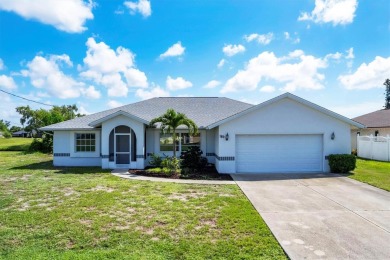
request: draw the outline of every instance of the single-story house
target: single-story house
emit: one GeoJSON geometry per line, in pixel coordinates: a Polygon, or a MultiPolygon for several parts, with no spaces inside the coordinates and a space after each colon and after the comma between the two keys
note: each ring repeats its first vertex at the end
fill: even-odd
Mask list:
{"type": "Polygon", "coordinates": [[[22,137],[26,138],[27,137],[31,137],[32,135],[31,133],[23,130],[19,130],[21,131],[17,131],[12,133],[12,137],[22,137]]]}
{"type": "Polygon", "coordinates": [[[54,132],[54,157],[53,161],[55,166],[100,166],[104,168],[134,168],[141,169],[147,166],[151,153],[173,155],[171,134],[163,134],[160,129],[147,126],[152,119],[165,113],[170,108],[185,114],[199,126],[199,135],[190,137],[185,127],[178,130],[180,138],[177,149],[179,154],[190,146],[199,146],[210,163],[214,163],[219,173],[296,172],[329,172],[327,155],[339,153],[350,153],[351,149],[350,135],[352,129],[361,129],[363,125],[294,95],[286,93],[277,97],[257,105],[253,105],[223,97],[163,97],[150,99],[44,127],[40,130],[54,132]]]}
{"type": "Polygon", "coordinates": [[[390,109],[382,109],[377,111],[376,111],[353,118],[353,120],[362,124],[367,128],[361,129],[353,129],[351,133],[351,137],[352,149],[357,149],[357,135],[364,136],[385,136],[390,135],[390,109]]]}

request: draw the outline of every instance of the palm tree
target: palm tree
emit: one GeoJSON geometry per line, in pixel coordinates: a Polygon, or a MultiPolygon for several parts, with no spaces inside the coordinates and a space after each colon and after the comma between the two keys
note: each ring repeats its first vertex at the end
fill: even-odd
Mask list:
{"type": "Polygon", "coordinates": [[[188,127],[189,133],[190,135],[194,135],[198,133],[198,128],[194,121],[188,118],[185,114],[181,113],[177,113],[174,109],[168,109],[165,114],[151,120],[149,125],[154,128],[156,123],[161,123],[161,129],[163,133],[172,133],[173,141],[173,156],[176,157],[176,130],[180,125],[184,125],[188,127]]]}

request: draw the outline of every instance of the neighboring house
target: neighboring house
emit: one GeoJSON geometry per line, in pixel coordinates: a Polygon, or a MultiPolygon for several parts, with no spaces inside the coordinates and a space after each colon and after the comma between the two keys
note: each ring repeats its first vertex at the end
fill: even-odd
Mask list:
{"type": "Polygon", "coordinates": [[[12,133],[12,137],[26,137],[24,138],[28,137],[31,137],[31,133],[23,130],[19,130],[21,131],[17,131],[12,133]]]}
{"type": "Polygon", "coordinates": [[[53,161],[55,166],[100,166],[104,168],[136,168],[141,169],[147,166],[152,153],[172,155],[172,135],[162,133],[158,128],[151,128],[147,125],[152,119],[161,115],[171,108],[186,115],[198,125],[200,135],[191,138],[185,128],[179,130],[178,154],[190,146],[199,146],[211,163],[215,163],[217,170],[221,173],[296,172],[329,172],[327,155],[338,153],[350,153],[351,149],[350,137],[351,129],[365,127],[356,122],[289,93],[286,93],[256,106],[230,99],[218,97],[167,97],[155,98],[40,128],[45,131],[54,131],[54,157],[53,161]]]}
{"type": "Polygon", "coordinates": [[[377,111],[360,116],[352,119],[355,121],[365,125],[366,128],[362,129],[353,129],[351,132],[351,137],[352,149],[357,149],[357,133],[361,136],[373,135],[374,136],[385,136],[390,135],[390,109],[383,109],[377,111]]]}

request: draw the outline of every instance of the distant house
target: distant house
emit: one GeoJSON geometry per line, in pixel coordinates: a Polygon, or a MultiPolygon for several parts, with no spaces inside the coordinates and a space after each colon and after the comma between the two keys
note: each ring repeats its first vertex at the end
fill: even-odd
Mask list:
{"type": "Polygon", "coordinates": [[[179,140],[177,148],[178,154],[192,146],[199,146],[210,163],[214,163],[218,171],[222,173],[300,172],[329,172],[328,155],[336,153],[349,153],[351,149],[350,137],[351,129],[361,129],[363,125],[289,93],[287,93],[255,106],[231,99],[219,97],[170,97],[155,98],[77,118],[41,128],[40,131],[54,131],[53,160],[54,166],[100,166],[104,168],[136,168],[141,169],[148,165],[152,153],[171,156],[173,140],[170,134],[161,132],[159,127],[149,127],[149,122],[164,113],[170,108],[185,114],[199,126],[199,135],[191,138],[186,127],[178,129],[179,140]]]}
{"type": "Polygon", "coordinates": [[[23,130],[22,130],[12,133],[12,137],[22,137],[26,138],[28,137],[32,137],[31,133],[23,130]]]}
{"type": "Polygon", "coordinates": [[[351,129],[351,137],[352,149],[357,149],[357,135],[364,136],[370,135],[377,136],[385,136],[390,135],[390,109],[383,109],[363,115],[352,119],[366,126],[366,128],[362,129],[351,129]]]}

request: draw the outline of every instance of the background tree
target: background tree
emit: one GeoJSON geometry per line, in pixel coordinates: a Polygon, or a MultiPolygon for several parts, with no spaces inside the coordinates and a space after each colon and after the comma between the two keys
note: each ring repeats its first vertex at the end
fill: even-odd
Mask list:
{"type": "Polygon", "coordinates": [[[0,121],[0,132],[2,132],[2,133],[5,138],[9,138],[12,137],[12,136],[9,130],[10,123],[9,121],[1,120],[0,121]]]}
{"type": "Polygon", "coordinates": [[[194,135],[198,133],[198,128],[196,124],[184,114],[182,113],[178,113],[174,110],[172,109],[168,109],[165,114],[151,120],[150,125],[151,127],[155,127],[155,124],[160,123],[160,127],[163,133],[172,133],[173,143],[173,156],[176,157],[176,130],[180,125],[184,125],[188,127],[189,133],[190,135],[194,135]]]}
{"type": "Polygon", "coordinates": [[[384,83],[385,87],[385,104],[384,108],[386,109],[390,109],[390,79],[386,79],[384,83]]]}
{"type": "Polygon", "coordinates": [[[11,133],[17,132],[18,131],[23,130],[23,128],[18,126],[13,126],[9,129],[11,133]]]}
{"type": "MultiPolygon", "coordinates": [[[[27,106],[21,106],[16,108],[16,110],[21,116],[20,122],[25,127],[25,131],[29,132],[38,133],[42,132],[38,129],[40,128],[49,125],[72,119],[82,116],[81,114],[77,113],[78,109],[76,105],[66,105],[61,106],[55,106],[49,110],[41,109],[34,110],[27,106]]],[[[42,141],[35,139],[31,146],[31,150],[38,150],[44,152],[52,152],[53,136],[53,132],[44,132],[42,136],[42,141]]]]}

